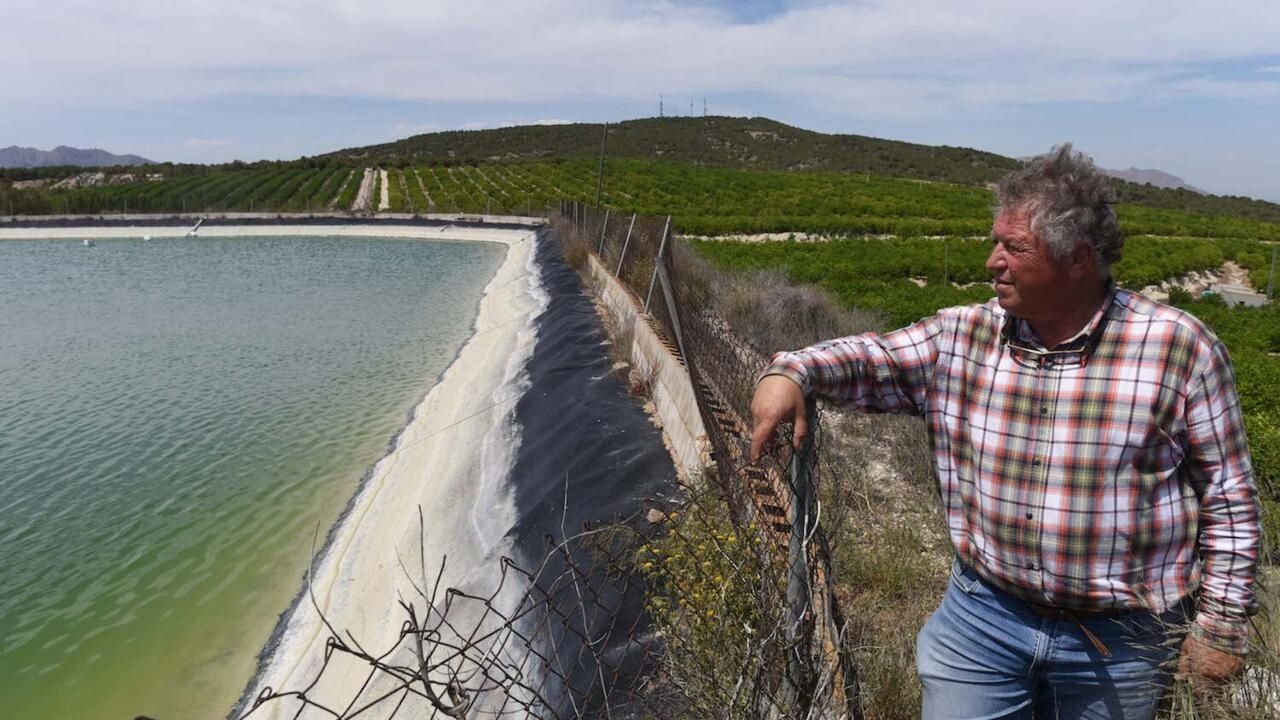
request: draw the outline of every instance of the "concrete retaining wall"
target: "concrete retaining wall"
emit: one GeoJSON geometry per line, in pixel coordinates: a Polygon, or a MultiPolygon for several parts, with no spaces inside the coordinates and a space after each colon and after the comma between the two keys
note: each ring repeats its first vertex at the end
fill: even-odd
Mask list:
{"type": "Polygon", "coordinates": [[[652,320],[644,311],[642,301],[608,271],[592,254],[588,259],[588,271],[596,290],[598,300],[608,313],[618,337],[631,337],[629,356],[635,373],[648,382],[659,422],[677,470],[684,479],[696,477],[710,461],[707,434],[697,405],[695,392],[687,370],[674,352],[667,347],[651,324],[652,320]]]}

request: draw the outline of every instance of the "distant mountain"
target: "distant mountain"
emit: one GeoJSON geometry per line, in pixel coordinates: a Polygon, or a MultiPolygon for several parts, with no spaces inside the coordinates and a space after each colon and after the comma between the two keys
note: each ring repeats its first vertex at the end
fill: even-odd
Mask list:
{"type": "Polygon", "coordinates": [[[0,150],[0,167],[15,167],[22,168],[60,166],[98,167],[117,166],[126,166],[152,164],[153,161],[134,155],[118,155],[99,149],[81,149],[64,146],[59,146],[50,151],[43,151],[35,148],[11,146],[0,150]]]}
{"type": "MultiPolygon", "coordinates": [[[[606,142],[607,158],[647,159],[745,169],[794,171],[813,170],[874,173],[880,175],[974,184],[992,181],[1020,164],[1011,158],[968,148],[924,145],[851,134],[828,134],[797,128],[767,118],[697,117],[688,116],[638,119],[609,124],[606,142]]],[[[389,143],[341,150],[322,157],[365,162],[483,162],[517,160],[544,160],[597,155],[601,146],[602,124],[573,123],[428,133],[389,143]]]]}
{"type": "Polygon", "coordinates": [[[1140,169],[1131,167],[1126,170],[1119,170],[1103,169],[1103,172],[1112,177],[1121,179],[1141,185],[1148,184],[1158,188],[1173,189],[1185,189],[1203,195],[1208,193],[1187,183],[1181,178],[1157,169],[1140,169]]]}

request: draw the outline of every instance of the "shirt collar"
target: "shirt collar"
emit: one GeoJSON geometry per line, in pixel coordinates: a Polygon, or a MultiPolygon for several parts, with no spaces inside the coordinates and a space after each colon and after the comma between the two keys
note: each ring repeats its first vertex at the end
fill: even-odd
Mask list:
{"type": "Polygon", "coordinates": [[[1115,300],[1117,289],[1113,281],[1109,279],[1104,300],[1089,321],[1077,334],[1064,341],[1054,348],[1044,348],[1043,343],[1025,319],[1006,314],[1006,333],[1011,332],[1013,337],[1020,341],[1046,350],[1059,349],[1073,349],[1085,347],[1093,340],[1095,335],[1104,329],[1104,320],[1115,300]]]}

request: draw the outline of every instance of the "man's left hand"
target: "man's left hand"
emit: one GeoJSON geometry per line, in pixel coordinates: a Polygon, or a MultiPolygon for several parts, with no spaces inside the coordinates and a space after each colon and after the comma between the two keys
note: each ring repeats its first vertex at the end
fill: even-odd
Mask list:
{"type": "Polygon", "coordinates": [[[1189,680],[1197,686],[1215,686],[1237,678],[1244,672],[1244,662],[1242,657],[1214,648],[1192,633],[1183,640],[1178,668],[1178,675],[1189,680]]]}

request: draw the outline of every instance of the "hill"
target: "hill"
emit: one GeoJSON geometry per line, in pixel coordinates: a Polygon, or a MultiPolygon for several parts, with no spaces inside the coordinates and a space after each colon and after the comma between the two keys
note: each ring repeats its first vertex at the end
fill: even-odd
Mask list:
{"type": "MultiPolygon", "coordinates": [[[[790,126],[765,118],[708,117],[643,118],[608,125],[607,152],[609,158],[647,159],[754,170],[868,172],[880,175],[972,184],[990,181],[1020,164],[1014,159],[973,149],[923,145],[856,135],[826,134],[790,126]]],[[[485,130],[440,132],[418,135],[390,143],[342,150],[325,156],[380,162],[403,160],[416,163],[453,161],[466,163],[596,156],[600,148],[602,124],[578,124],[522,126],[485,130]]]]}
{"type": "MultiPolygon", "coordinates": [[[[766,118],[709,117],[642,118],[608,125],[606,157],[665,161],[671,163],[750,170],[833,171],[972,185],[989,184],[1020,164],[1021,160],[971,148],[925,145],[851,134],[827,134],[794,127],[766,118]]],[[[597,157],[600,148],[602,124],[575,123],[560,125],[537,125],[466,131],[447,131],[423,134],[388,143],[339,150],[304,162],[320,160],[367,164],[410,165],[466,165],[527,160],[546,160],[597,157]]],[[[1244,197],[1207,195],[1189,186],[1175,188],[1159,187],[1154,176],[1137,175],[1138,182],[1117,178],[1114,182],[1119,201],[1157,208],[1280,222],[1280,204],[1244,197]]]]}
{"type": "Polygon", "coordinates": [[[92,167],[127,166],[151,164],[153,161],[132,154],[118,155],[99,149],[82,149],[65,146],[59,146],[50,151],[45,151],[29,147],[11,146],[0,150],[0,167],[26,168],[64,166],[92,167]]]}

